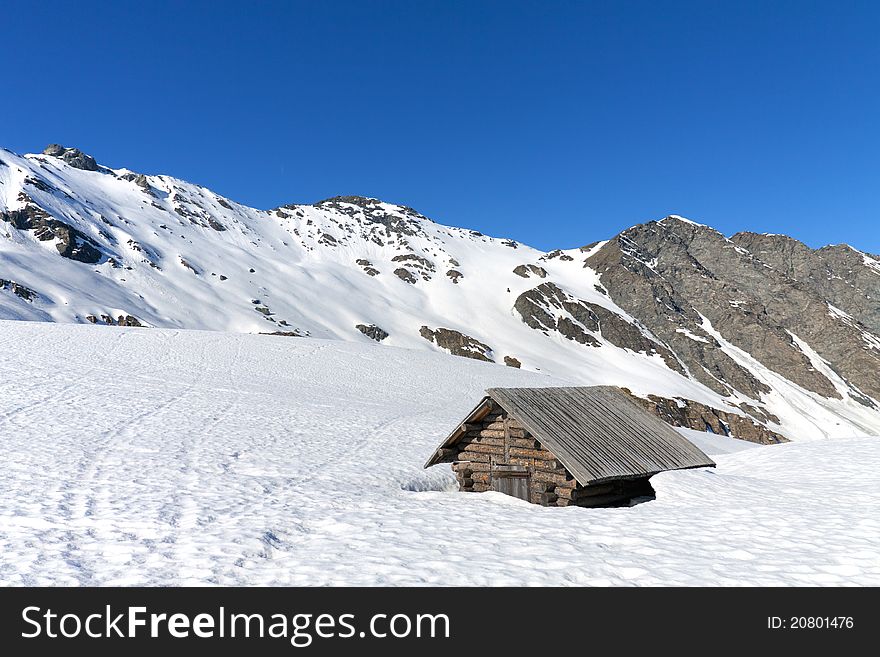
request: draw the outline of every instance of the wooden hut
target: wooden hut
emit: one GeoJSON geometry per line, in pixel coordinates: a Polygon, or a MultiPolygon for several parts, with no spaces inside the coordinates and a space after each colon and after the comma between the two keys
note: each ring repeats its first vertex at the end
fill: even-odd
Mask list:
{"type": "Polygon", "coordinates": [[[715,466],[713,461],[668,425],[636,404],[619,387],[594,387],[522,388],[492,388],[476,407],[441,444],[425,464],[425,468],[441,463],[451,463],[462,491],[477,492],[494,490],[545,506],[611,506],[628,504],[635,498],[654,495],[648,479],[660,471],[715,466]]]}

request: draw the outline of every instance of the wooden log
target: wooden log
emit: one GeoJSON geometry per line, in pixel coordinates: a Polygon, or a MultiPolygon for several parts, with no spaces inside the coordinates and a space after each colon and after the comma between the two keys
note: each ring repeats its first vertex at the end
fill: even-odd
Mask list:
{"type": "Polygon", "coordinates": [[[558,461],[547,454],[548,459],[543,458],[525,457],[513,455],[509,456],[509,462],[511,463],[523,465],[532,465],[537,469],[552,471],[565,471],[564,466],[558,461]]]}
{"type": "Polygon", "coordinates": [[[475,463],[480,462],[489,463],[491,455],[489,453],[470,451],[460,451],[455,460],[459,462],[470,462],[475,463]]]}
{"type": "Polygon", "coordinates": [[[560,498],[567,499],[572,499],[578,489],[573,487],[569,487],[556,485],[554,489],[554,493],[560,498]]]}
{"type": "Polygon", "coordinates": [[[552,458],[548,460],[527,457],[511,456],[509,458],[509,463],[520,465],[531,466],[537,469],[548,471],[566,472],[564,466],[558,461],[552,458]]]}
{"type": "MultiPolygon", "coordinates": [[[[511,435],[510,442],[511,447],[530,449],[539,449],[539,442],[531,438],[517,437],[511,435]]],[[[554,458],[550,452],[546,452],[548,458],[554,458]]]]}
{"type": "Polygon", "coordinates": [[[540,482],[532,480],[531,483],[531,490],[534,492],[541,493],[550,492],[556,494],[556,484],[551,482],[540,482]]]}
{"type": "Polygon", "coordinates": [[[482,429],[479,433],[480,437],[485,438],[497,438],[504,439],[504,431],[500,430],[482,429]]]}
{"type": "Polygon", "coordinates": [[[474,482],[485,483],[490,483],[492,476],[492,472],[474,472],[470,475],[474,482]]]}
{"type": "Polygon", "coordinates": [[[535,470],[531,477],[535,481],[553,483],[557,484],[557,486],[564,486],[569,483],[571,488],[572,487],[576,486],[576,483],[569,473],[565,473],[561,474],[554,471],[535,470]]]}
{"type": "Polygon", "coordinates": [[[557,501],[558,497],[553,493],[546,492],[542,493],[537,493],[533,494],[531,499],[532,503],[540,504],[543,506],[548,506],[555,505],[557,501]]]}
{"type": "Polygon", "coordinates": [[[552,455],[546,450],[534,448],[510,447],[509,452],[511,456],[515,456],[546,460],[548,456],[552,457],[552,455]]]}
{"type": "Polygon", "coordinates": [[[504,451],[503,446],[491,445],[479,443],[471,443],[464,445],[459,455],[459,460],[466,460],[462,455],[478,453],[493,454],[503,455],[504,451]]]}
{"type": "Polygon", "coordinates": [[[473,492],[485,492],[490,490],[491,486],[485,483],[475,482],[473,485],[473,492]]]}
{"type": "Polygon", "coordinates": [[[532,478],[536,481],[544,481],[565,486],[571,488],[568,484],[574,480],[570,474],[564,470],[540,470],[536,469],[532,470],[532,478]]]}
{"type": "Polygon", "coordinates": [[[453,456],[456,450],[455,448],[450,448],[445,447],[438,449],[438,462],[443,462],[449,459],[449,457],[453,456]]]}
{"type": "Polygon", "coordinates": [[[504,438],[495,438],[479,436],[462,438],[457,444],[463,447],[463,446],[473,444],[484,444],[504,447],[504,438]]]}
{"type": "Polygon", "coordinates": [[[508,463],[515,465],[519,465],[546,471],[557,471],[561,473],[565,471],[563,467],[559,466],[553,461],[544,461],[532,458],[517,457],[513,456],[508,458],[508,463]]]}
{"type": "Polygon", "coordinates": [[[504,420],[496,420],[490,423],[482,425],[482,430],[491,430],[504,431],[504,420]]]}
{"type": "Polygon", "coordinates": [[[462,461],[452,463],[453,470],[460,469],[465,469],[472,472],[490,471],[491,467],[490,463],[486,462],[462,461]]]}

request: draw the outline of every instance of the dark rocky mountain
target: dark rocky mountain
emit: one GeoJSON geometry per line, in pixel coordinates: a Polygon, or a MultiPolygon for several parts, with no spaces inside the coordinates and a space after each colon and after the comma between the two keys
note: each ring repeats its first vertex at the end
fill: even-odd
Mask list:
{"type": "Polygon", "coordinates": [[[802,342],[806,342],[847,385],[852,398],[872,408],[880,395],[880,352],[870,344],[878,306],[870,291],[880,295],[877,272],[868,266],[863,257],[842,257],[837,246],[814,251],[793,239],[741,233],[729,240],[713,229],[674,218],[636,226],[621,233],[588,259],[587,264],[596,269],[614,301],[668,343],[697,379],[723,395],[734,389],[754,395],[769,392],[750,372],[718,347],[716,332],[728,342],[746,352],[763,365],[808,390],[827,398],[843,397],[824,369],[816,366],[802,342]],[[778,251],[768,247],[770,242],[783,243],[786,249],[778,251]],[[836,311],[838,302],[854,313],[849,315],[836,311]]]}
{"type": "Polygon", "coordinates": [[[848,314],[874,333],[880,333],[880,297],[877,293],[877,281],[879,256],[862,253],[845,244],[827,246],[814,250],[795,239],[782,235],[772,235],[741,232],[732,236],[731,241],[780,272],[795,280],[805,283],[832,305],[848,314]]]}

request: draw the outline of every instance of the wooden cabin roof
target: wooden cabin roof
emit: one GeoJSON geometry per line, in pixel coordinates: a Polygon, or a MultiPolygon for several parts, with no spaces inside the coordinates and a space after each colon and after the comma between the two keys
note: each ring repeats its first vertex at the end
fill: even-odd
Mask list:
{"type": "Polygon", "coordinates": [[[466,424],[479,421],[491,411],[493,401],[501,407],[559,460],[581,485],[656,474],[661,471],[711,466],[716,465],[709,457],[660,419],[639,406],[620,389],[612,386],[592,387],[498,388],[487,389],[487,395],[468,416],[442,443],[424,466],[453,461],[457,451],[453,447],[464,434],[466,424]]]}

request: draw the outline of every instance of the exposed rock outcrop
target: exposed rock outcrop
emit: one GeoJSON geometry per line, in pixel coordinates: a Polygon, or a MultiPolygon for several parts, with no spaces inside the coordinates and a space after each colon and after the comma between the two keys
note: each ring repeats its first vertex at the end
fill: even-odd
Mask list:
{"type": "Polygon", "coordinates": [[[87,315],[84,319],[93,324],[101,324],[114,326],[143,327],[143,324],[137,318],[132,315],[125,315],[121,314],[115,319],[108,313],[100,314],[100,319],[94,315],[87,315]]]}
{"type": "Polygon", "coordinates": [[[524,265],[519,265],[513,269],[513,273],[523,278],[529,278],[531,274],[541,278],[546,278],[548,272],[542,267],[531,264],[522,264],[524,265]]]}
{"type": "Polygon", "coordinates": [[[549,260],[557,258],[562,261],[572,261],[575,259],[573,257],[565,253],[561,249],[557,249],[541,256],[540,260],[549,260]]]}
{"type": "Polygon", "coordinates": [[[455,330],[444,328],[431,329],[427,326],[421,326],[420,335],[427,340],[455,355],[489,362],[493,362],[492,349],[487,345],[467,335],[455,330]]]}
{"type": "Polygon", "coordinates": [[[356,262],[362,268],[364,272],[370,276],[375,276],[379,274],[379,270],[374,267],[371,261],[364,259],[357,259],[356,262]]]}
{"type": "Polygon", "coordinates": [[[143,326],[139,320],[135,317],[131,315],[119,315],[116,323],[120,326],[139,327],[143,326]]]}
{"type": "Polygon", "coordinates": [[[355,328],[368,337],[378,342],[380,342],[388,337],[389,333],[374,324],[357,324],[355,328]]]}
{"type": "Polygon", "coordinates": [[[0,278],[0,290],[6,290],[11,292],[20,298],[26,301],[31,302],[38,298],[39,294],[35,291],[14,281],[4,279],[0,278]]]}
{"type": "Polygon", "coordinates": [[[523,293],[516,300],[514,308],[528,326],[546,333],[556,331],[568,339],[590,346],[598,347],[602,344],[598,338],[602,337],[615,346],[650,355],[659,354],[670,368],[683,373],[683,368],[674,355],[668,348],[646,336],[639,327],[601,306],[573,297],[551,282],[547,282],[523,293]]]}
{"type": "Polygon", "coordinates": [[[94,158],[75,148],[67,148],[57,144],[51,144],[44,149],[43,154],[59,158],[66,162],[69,166],[80,169],[90,171],[98,171],[99,167],[94,158]]]}
{"type": "Polygon", "coordinates": [[[396,268],[393,273],[396,276],[405,282],[411,284],[416,284],[417,280],[414,274],[405,268],[396,268]]]}
{"type": "Polygon", "coordinates": [[[647,399],[635,396],[629,390],[623,389],[638,403],[647,410],[656,415],[672,426],[689,428],[699,431],[706,431],[760,444],[773,444],[789,442],[786,437],[769,429],[748,417],[720,410],[695,401],[681,398],[671,399],[649,394],[647,399]]]}
{"type": "MultiPolygon", "coordinates": [[[[412,209],[405,206],[395,206],[403,216],[388,211],[387,205],[377,199],[358,196],[338,196],[313,204],[317,207],[334,209],[343,214],[354,217],[360,212],[366,220],[383,225],[389,233],[401,236],[413,236],[419,233],[419,222],[430,220],[412,209]]],[[[284,206],[288,208],[294,208],[297,206],[284,206]]]]}
{"type": "Polygon", "coordinates": [[[48,192],[52,192],[56,191],[56,188],[41,178],[33,176],[29,176],[24,179],[24,183],[33,187],[41,191],[48,192]]]}
{"type": "Polygon", "coordinates": [[[131,173],[122,174],[120,177],[121,179],[133,182],[139,187],[149,194],[153,195],[152,190],[153,189],[149,182],[149,180],[146,175],[131,172],[131,173]]]}
{"type": "Polygon", "coordinates": [[[187,260],[181,256],[179,259],[181,265],[195,274],[200,275],[200,271],[197,267],[187,260]]]}
{"type": "Polygon", "coordinates": [[[34,237],[41,241],[58,240],[56,247],[61,256],[69,259],[91,264],[99,262],[103,256],[95,242],[73,227],[66,223],[53,218],[41,208],[29,201],[24,207],[16,210],[0,211],[0,220],[9,224],[19,230],[33,231],[34,237]]]}
{"type": "Polygon", "coordinates": [[[423,280],[427,281],[431,279],[431,276],[436,270],[434,263],[422,256],[415,254],[402,254],[392,258],[392,262],[403,264],[411,274],[414,272],[420,276],[423,280]]]}

